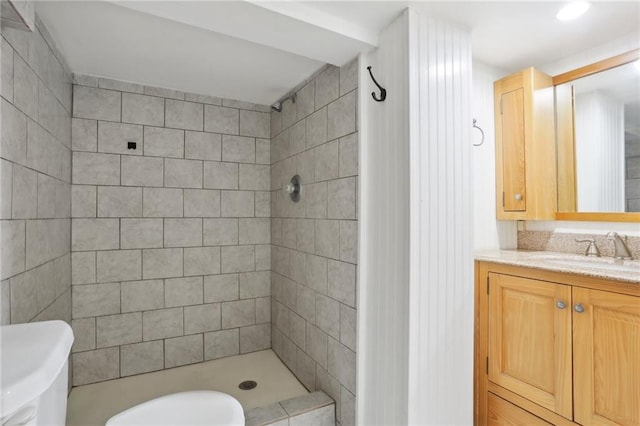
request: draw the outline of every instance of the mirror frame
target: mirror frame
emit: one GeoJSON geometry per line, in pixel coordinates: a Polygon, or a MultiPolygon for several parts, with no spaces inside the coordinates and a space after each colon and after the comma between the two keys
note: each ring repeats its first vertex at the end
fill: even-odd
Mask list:
{"type": "MultiPolygon", "coordinates": [[[[557,75],[552,78],[554,87],[561,84],[568,82],[638,60],[640,60],[640,49],[634,49],[634,50],[591,64],[557,75]]],[[[577,212],[565,211],[563,212],[556,212],[556,220],[565,221],[591,221],[614,222],[640,222],[640,212],[577,212]]],[[[573,170],[575,175],[573,130],[573,123],[569,126],[565,123],[558,122],[557,126],[558,170],[573,170]],[[560,151],[561,142],[568,139],[571,140],[563,145],[571,148],[560,151]]],[[[573,191],[575,194],[575,177],[570,181],[574,186],[573,191]]],[[[558,172],[559,186],[561,177],[558,172]]],[[[569,181],[563,185],[570,186],[569,181]]],[[[560,188],[558,188],[558,194],[560,194],[560,188]]],[[[572,192],[572,188],[569,188],[569,192],[572,192]]]]}

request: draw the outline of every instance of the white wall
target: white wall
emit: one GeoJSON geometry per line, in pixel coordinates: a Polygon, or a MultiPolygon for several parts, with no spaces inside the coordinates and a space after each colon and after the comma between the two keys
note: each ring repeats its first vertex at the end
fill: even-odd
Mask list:
{"type": "Polygon", "coordinates": [[[609,41],[576,54],[568,56],[559,61],[543,64],[531,64],[549,75],[556,75],[602,60],[636,49],[640,47],[640,41],[636,30],[628,35],[609,41]]]}
{"type": "Polygon", "coordinates": [[[416,7],[408,10],[382,33],[378,50],[362,57],[360,102],[361,120],[361,187],[360,286],[358,317],[358,424],[471,424],[473,407],[473,288],[471,172],[471,47],[468,33],[445,22],[429,18],[416,7]],[[371,91],[376,90],[365,70],[371,64],[376,77],[389,93],[386,101],[378,104],[371,99],[371,91]]]}
{"type": "MultiPolygon", "coordinates": [[[[515,221],[497,221],[496,216],[495,161],[495,132],[494,109],[494,97],[493,82],[509,74],[502,70],[474,61],[473,66],[473,117],[477,119],[477,124],[484,132],[484,144],[472,148],[473,171],[472,187],[473,191],[474,249],[479,250],[512,249],[517,247],[517,230],[515,221]]],[[[481,143],[481,134],[477,129],[473,129],[471,136],[474,144],[481,143]]]]}

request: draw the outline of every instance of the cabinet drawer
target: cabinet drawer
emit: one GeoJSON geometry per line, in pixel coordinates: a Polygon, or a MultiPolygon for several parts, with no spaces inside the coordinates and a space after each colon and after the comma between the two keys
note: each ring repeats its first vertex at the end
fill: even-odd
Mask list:
{"type": "Polygon", "coordinates": [[[551,425],[551,424],[534,415],[491,393],[488,394],[488,426],[507,426],[505,425],[513,426],[522,426],[529,425],[533,426],[542,425],[551,425]]]}

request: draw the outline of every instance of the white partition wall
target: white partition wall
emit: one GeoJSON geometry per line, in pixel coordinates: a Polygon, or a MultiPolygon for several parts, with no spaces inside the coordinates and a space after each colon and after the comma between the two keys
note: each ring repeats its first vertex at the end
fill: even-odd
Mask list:
{"type": "Polygon", "coordinates": [[[472,424],[473,330],[473,278],[471,212],[471,49],[468,33],[445,22],[431,18],[418,9],[411,8],[382,33],[378,50],[362,57],[360,106],[361,116],[361,239],[359,311],[358,424],[472,424]],[[370,64],[378,80],[388,91],[387,101],[380,103],[372,101],[370,92],[376,90],[365,69],[370,64]]]}
{"type": "Polygon", "coordinates": [[[408,383],[408,347],[409,325],[408,307],[409,287],[409,159],[409,90],[408,13],[406,12],[381,34],[378,50],[360,59],[361,160],[360,177],[360,262],[358,295],[358,376],[357,423],[361,425],[384,425],[407,424],[408,383]],[[387,89],[387,99],[383,102],[375,102],[370,94],[373,90],[380,96],[365,67],[370,65],[379,83],[387,89]]]}
{"type": "Polygon", "coordinates": [[[472,70],[470,37],[466,31],[428,16],[418,11],[409,25],[412,29],[410,40],[416,43],[411,62],[412,72],[417,71],[418,79],[411,82],[411,95],[419,105],[419,114],[413,113],[412,120],[417,118],[418,137],[411,137],[411,260],[410,307],[409,424],[472,424],[473,332],[473,296],[471,156],[472,142],[471,92],[472,70]]]}

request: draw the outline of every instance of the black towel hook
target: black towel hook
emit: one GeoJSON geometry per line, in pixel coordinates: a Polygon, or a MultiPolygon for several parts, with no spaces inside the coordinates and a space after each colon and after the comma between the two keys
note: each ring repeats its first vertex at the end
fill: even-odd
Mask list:
{"type": "Polygon", "coordinates": [[[374,77],[371,70],[372,66],[368,66],[367,68],[371,77],[371,78],[380,91],[380,98],[377,97],[375,92],[370,93],[375,101],[380,102],[384,101],[386,98],[386,89],[381,86],[378,83],[374,77]]]}

